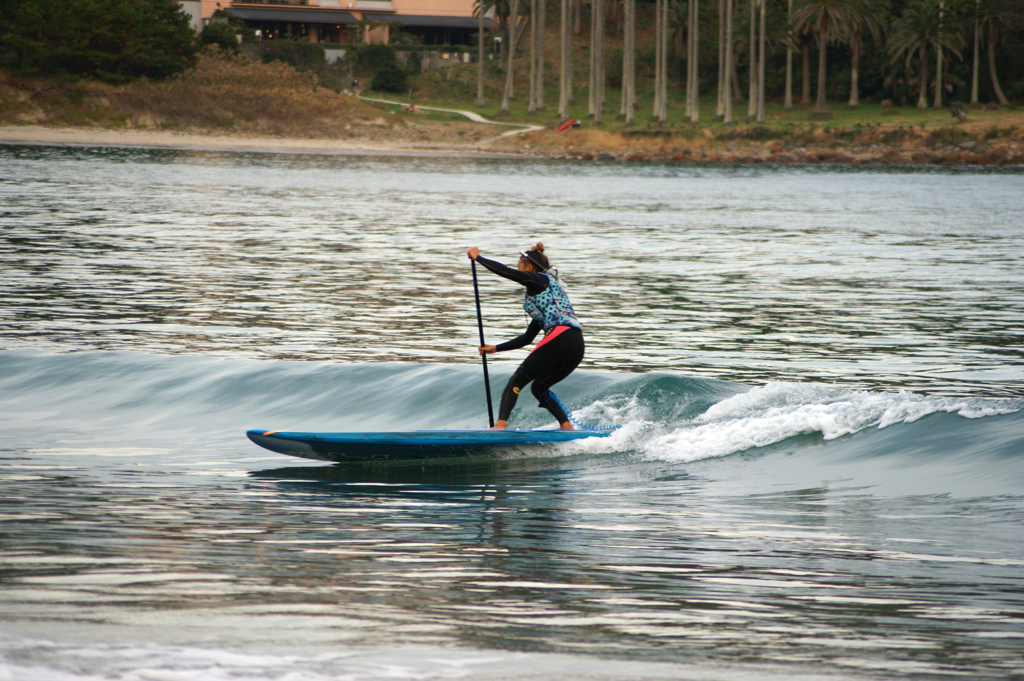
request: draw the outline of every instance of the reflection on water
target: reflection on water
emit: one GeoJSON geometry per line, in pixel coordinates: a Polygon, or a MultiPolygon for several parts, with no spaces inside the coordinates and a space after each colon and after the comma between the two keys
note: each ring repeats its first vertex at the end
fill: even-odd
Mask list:
{"type": "MultiPolygon", "coordinates": [[[[0,336],[5,345],[181,351],[304,359],[474,362],[475,324],[465,246],[478,243],[487,255],[511,261],[520,249],[541,238],[567,281],[589,337],[585,366],[632,371],[667,369],[743,382],[809,380],[863,387],[899,387],[960,394],[1021,395],[1024,242],[1018,224],[1024,205],[1024,176],[1019,174],[889,170],[635,166],[513,160],[384,158],[275,154],[0,147],[1,262],[7,286],[0,336]]],[[[508,339],[525,326],[514,286],[487,274],[482,283],[488,339],[508,339]]]]}

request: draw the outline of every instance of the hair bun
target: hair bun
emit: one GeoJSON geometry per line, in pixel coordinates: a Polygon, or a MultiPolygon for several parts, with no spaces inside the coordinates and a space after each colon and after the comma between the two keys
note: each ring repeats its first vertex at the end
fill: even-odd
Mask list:
{"type": "Polygon", "coordinates": [[[538,251],[541,253],[545,252],[544,251],[544,245],[540,242],[538,242],[532,250],[538,251]]]}

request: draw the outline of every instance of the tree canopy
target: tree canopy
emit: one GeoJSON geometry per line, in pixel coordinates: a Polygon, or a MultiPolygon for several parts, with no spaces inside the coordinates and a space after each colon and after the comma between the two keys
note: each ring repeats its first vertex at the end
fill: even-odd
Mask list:
{"type": "Polygon", "coordinates": [[[114,81],[124,81],[143,76],[154,79],[162,79],[184,70],[193,63],[197,50],[196,36],[180,4],[171,0],[0,0],[0,64],[17,71],[47,75],[67,73],[114,81]]]}

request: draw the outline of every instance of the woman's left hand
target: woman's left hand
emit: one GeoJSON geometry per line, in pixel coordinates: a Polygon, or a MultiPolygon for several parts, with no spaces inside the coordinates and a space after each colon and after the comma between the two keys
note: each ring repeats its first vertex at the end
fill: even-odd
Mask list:
{"type": "Polygon", "coordinates": [[[467,254],[470,259],[475,261],[479,255],[479,250],[476,246],[468,248],[467,254]]]}
{"type": "Polygon", "coordinates": [[[492,354],[497,352],[496,346],[492,345],[484,345],[478,347],[478,351],[481,356],[487,354],[492,354]]]}

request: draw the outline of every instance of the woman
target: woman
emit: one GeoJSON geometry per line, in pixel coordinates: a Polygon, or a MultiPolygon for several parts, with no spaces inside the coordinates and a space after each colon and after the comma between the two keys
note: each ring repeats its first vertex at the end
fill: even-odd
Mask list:
{"type": "Polygon", "coordinates": [[[520,348],[528,344],[543,330],[545,335],[511,377],[502,395],[497,422],[492,430],[504,430],[521,390],[532,381],[532,392],[541,406],[553,414],[564,431],[574,429],[563,409],[552,396],[550,387],[567,377],[582,361],[585,349],[582,328],[576,317],[567,295],[554,274],[548,273],[551,269],[542,244],[538,242],[530,251],[521,252],[517,270],[482,257],[477,247],[470,247],[467,253],[470,258],[498,275],[525,286],[524,308],[532,319],[524,335],[498,345],[485,345],[478,348],[480,355],[520,348]]]}

